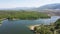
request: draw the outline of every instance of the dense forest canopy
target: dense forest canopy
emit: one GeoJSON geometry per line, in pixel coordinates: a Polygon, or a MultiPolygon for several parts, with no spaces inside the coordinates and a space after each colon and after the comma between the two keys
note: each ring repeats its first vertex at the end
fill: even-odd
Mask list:
{"type": "Polygon", "coordinates": [[[42,18],[46,18],[51,17],[47,15],[47,14],[35,11],[27,11],[21,10],[21,11],[9,10],[0,10],[0,19],[5,18],[11,18],[11,19],[15,18],[16,20],[16,18],[21,19],[35,19],[42,18]]]}

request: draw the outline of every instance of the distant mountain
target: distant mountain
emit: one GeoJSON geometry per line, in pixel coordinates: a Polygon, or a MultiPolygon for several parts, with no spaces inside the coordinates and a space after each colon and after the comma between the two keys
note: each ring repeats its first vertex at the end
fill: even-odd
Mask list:
{"type": "Polygon", "coordinates": [[[55,3],[57,4],[50,4],[42,6],[36,9],[38,10],[49,9],[60,9],[60,3],[55,3]]]}
{"type": "Polygon", "coordinates": [[[14,8],[0,8],[0,10],[34,10],[36,8],[34,7],[18,7],[14,8]]]}
{"type": "Polygon", "coordinates": [[[33,7],[21,7],[11,8],[7,9],[9,8],[3,9],[1,8],[0,10],[35,10],[39,11],[47,9],[51,9],[54,10],[59,9],[60,11],[60,3],[56,3],[54,4],[50,4],[38,7],[39,8],[33,7]]]}
{"type": "Polygon", "coordinates": [[[16,10],[31,10],[35,8],[33,7],[17,7],[12,9],[16,10]]]}

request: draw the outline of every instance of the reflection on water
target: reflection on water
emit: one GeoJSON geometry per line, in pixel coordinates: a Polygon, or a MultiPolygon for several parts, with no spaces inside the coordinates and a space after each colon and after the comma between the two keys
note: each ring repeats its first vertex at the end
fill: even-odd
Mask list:
{"type": "Polygon", "coordinates": [[[39,24],[41,22],[43,24],[48,24],[56,22],[60,17],[60,16],[53,16],[49,19],[40,19],[36,20],[39,24]]]}
{"type": "Polygon", "coordinates": [[[41,24],[42,23],[47,24],[55,22],[56,20],[60,18],[59,16],[53,16],[49,19],[44,19],[32,20],[12,20],[14,21],[4,20],[4,21],[0,28],[0,34],[35,34],[29,30],[26,26],[30,25],[41,24]]]}

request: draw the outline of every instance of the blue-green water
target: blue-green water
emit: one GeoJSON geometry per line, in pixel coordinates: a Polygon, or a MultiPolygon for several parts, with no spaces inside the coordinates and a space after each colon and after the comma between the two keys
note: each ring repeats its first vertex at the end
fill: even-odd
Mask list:
{"type": "Polygon", "coordinates": [[[44,19],[32,20],[9,20],[11,21],[7,20],[4,20],[1,26],[0,27],[0,34],[35,34],[26,27],[29,25],[41,24],[44,23],[42,24],[47,24],[55,22],[56,20],[60,18],[59,16],[53,16],[49,19],[44,19]]]}

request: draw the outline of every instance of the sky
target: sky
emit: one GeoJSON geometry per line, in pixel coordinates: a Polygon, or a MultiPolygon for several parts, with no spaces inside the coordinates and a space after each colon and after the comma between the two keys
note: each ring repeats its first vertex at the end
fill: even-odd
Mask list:
{"type": "Polygon", "coordinates": [[[48,4],[60,3],[60,0],[0,0],[0,8],[10,8],[23,7],[38,7],[48,4]]]}

